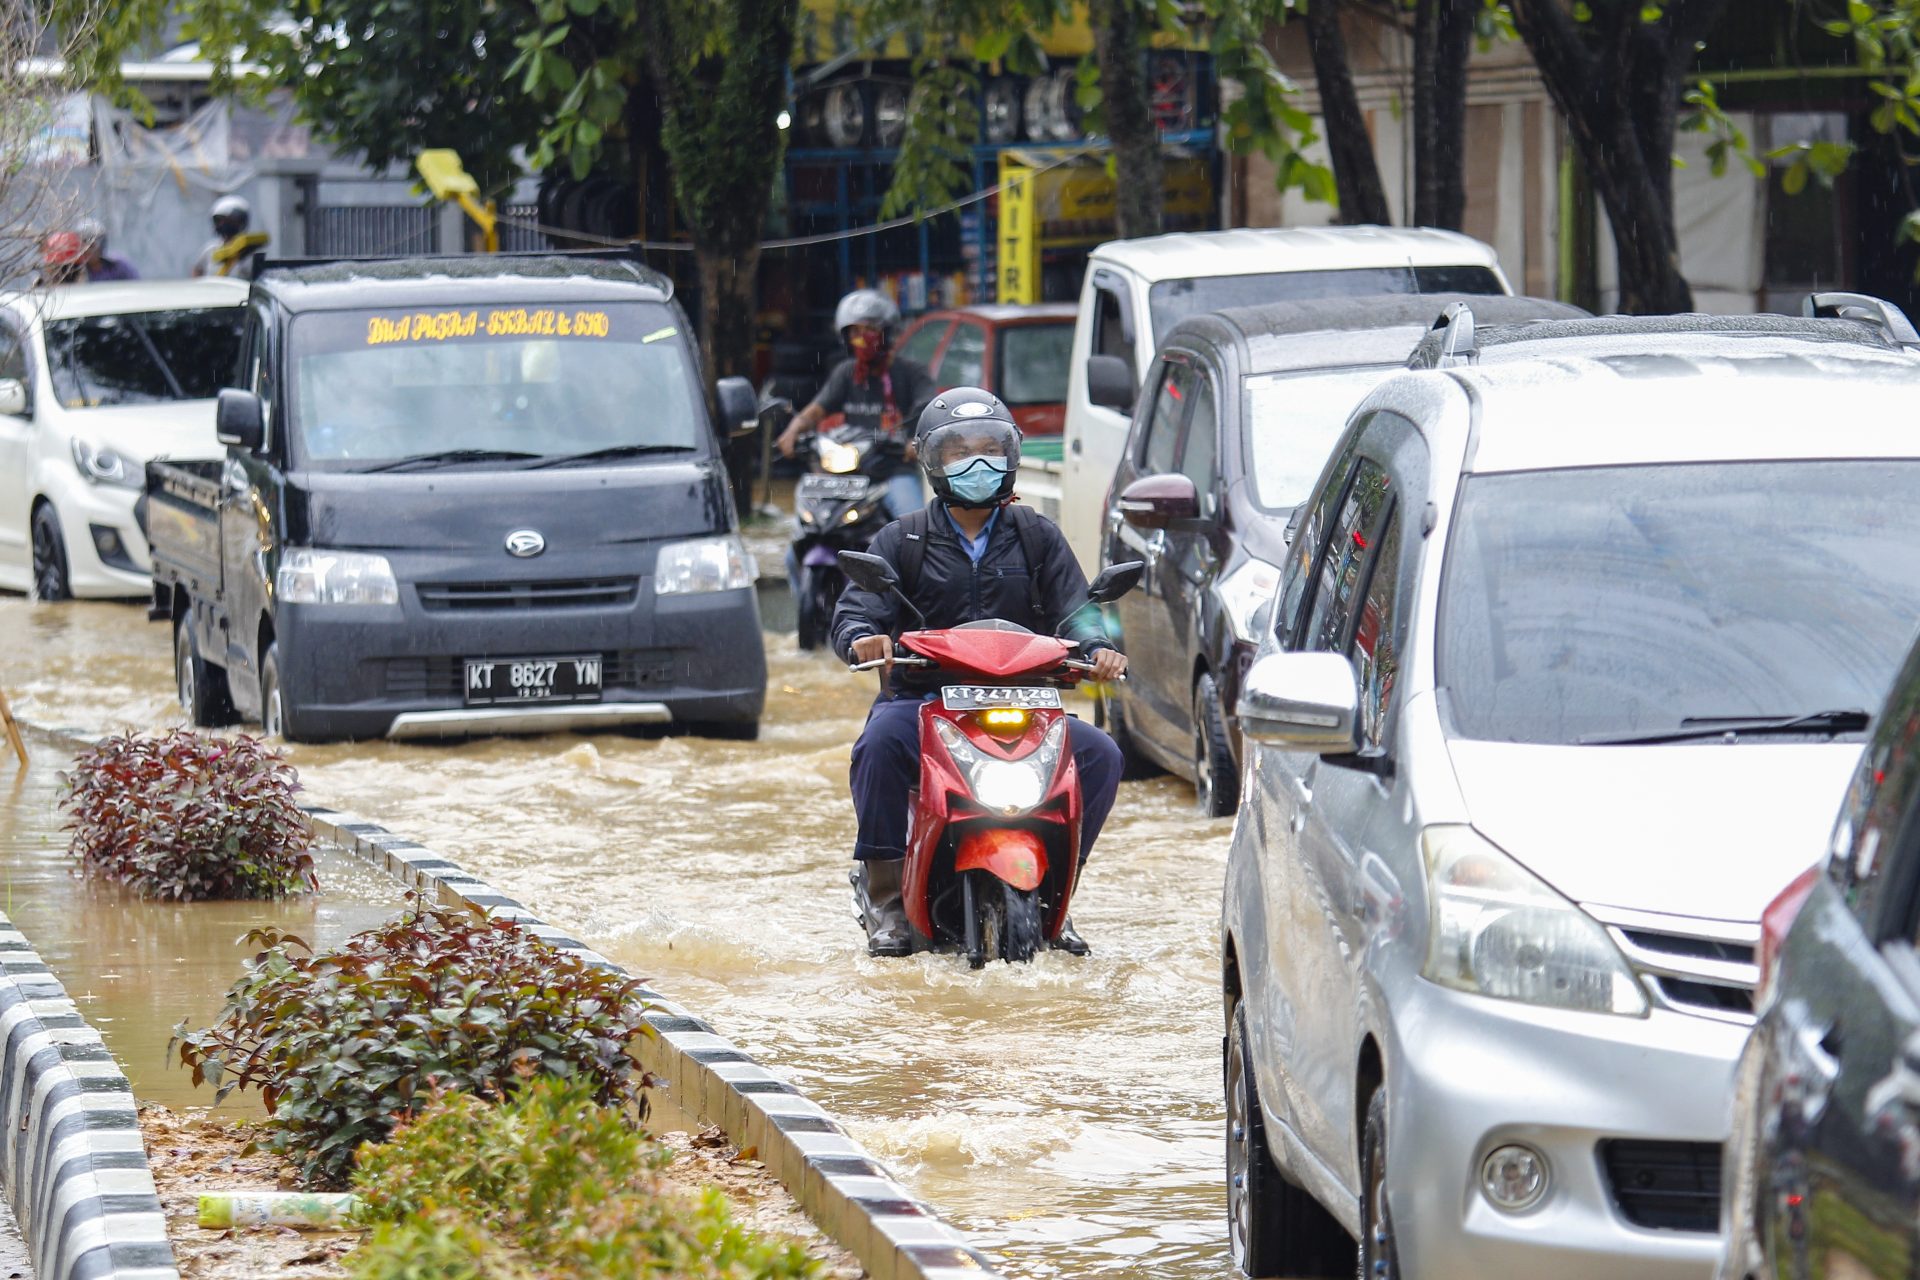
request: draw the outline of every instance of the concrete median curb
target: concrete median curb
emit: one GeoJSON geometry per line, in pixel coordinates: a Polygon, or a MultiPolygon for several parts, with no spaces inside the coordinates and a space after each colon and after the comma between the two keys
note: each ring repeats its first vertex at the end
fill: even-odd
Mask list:
{"type": "MultiPolygon", "coordinates": [[[[640,1041],[634,1054],[686,1113],[720,1126],[741,1149],[752,1149],[824,1232],[859,1259],[874,1280],[979,1280],[999,1273],[929,1206],[915,1198],[826,1111],[774,1076],[691,1012],[654,992],[647,992],[655,1010],[647,1018],[658,1034],[640,1041]]],[[[613,970],[620,967],[563,932],[537,919],[521,904],[423,846],[376,824],[323,808],[309,809],[316,834],[445,905],[468,904],[516,921],[558,948],[613,970]]]]}
{"type": "Polygon", "coordinates": [[[11,1139],[0,1146],[0,1179],[26,1241],[36,1280],[179,1280],[162,1209],[146,1157],[134,1098],[127,1078],[39,955],[5,915],[0,913],[0,1122],[11,1139]]]}

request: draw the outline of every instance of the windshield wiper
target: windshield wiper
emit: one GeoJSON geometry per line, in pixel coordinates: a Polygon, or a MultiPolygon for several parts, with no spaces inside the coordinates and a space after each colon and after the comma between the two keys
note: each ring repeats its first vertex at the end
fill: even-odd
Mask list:
{"type": "Polygon", "coordinates": [[[517,460],[535,458],[542,455],[521,451],[515,451],[468,448],[445,450],[412,455],[379,463],[360,469],[359,473],[364,474],[464,462],[517,460]]]}
{"type": "Polygon", "coordinates": [[[641,456],[666,452],[680,453],[693,451],[694,446],[656,443],[639,444],[635,443],[612,446],[578,453],[550,456],[529,465],[524,470],[542,469],[574,464],[641,456]]]}
{"type": "Polygon", "coordinates": [[[1577,741],[1579,745],[1621,745],[1654,744],[1708,739],[1726,736],[1739,737],[1779,735],[1837,735],[1862,732],[1869,727],[1872,717],[1867,711],[1854,708],[1821,711],[1788,716],[1684,717],[1677,728],[1635,734],[1615,735],[1601,734],[1581,736],[1577,741]]]}

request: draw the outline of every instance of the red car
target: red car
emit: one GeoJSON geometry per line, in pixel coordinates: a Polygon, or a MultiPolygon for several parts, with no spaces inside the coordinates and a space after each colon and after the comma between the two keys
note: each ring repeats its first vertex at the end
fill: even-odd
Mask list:
{"type": "Polygon", "coordinates": [[[1030,435],[1058,435],[1063,429],[1072,338],[1077,307],[1071,303],[1026,305],[981,305],[928,312],[911,323],[899,339],[898,353],[927,367],[940,390],[963,385],[986,387],[1007,403],[1023,433],[1030,435]]]}

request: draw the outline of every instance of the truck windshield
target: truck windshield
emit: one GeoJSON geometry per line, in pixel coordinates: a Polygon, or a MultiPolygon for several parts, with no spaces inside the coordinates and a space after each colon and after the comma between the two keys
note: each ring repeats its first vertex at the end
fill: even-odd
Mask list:
{"type": "Polygon", "coordinates": [[[74,317],[49,321],[44,332],[53,392],[63,406],[70,409],[132,405],[213,398],[221,387],[232,384],[237,366],[244,310],[237,306],[74,317]]]}
{"type": "Polygon", "coordinates": [[[292,430],[303,464],[347,470],[432,455],[445,465],[508,465],[585,454],[613,456],[700,449],[708,432],[691,359],[672,309],[648,302],[312,313],[297,318],[291,328],[292,430]]]}
{"type": "Polygon", "coordinates": [[[1456,293],[1499,296],[1506,293],[1497,274],[1483,265],[1397,266],[1231,275],[1163,280],[1150,286],[1149,301],[1156,346],[1177,321],[1187,316],[1231,308],[1269,303],[1386,294],[1456,293]]]}
{"type": "Polygon", "coordinates": [[[1448,545],[1436,657],[1458,735],[1470,739],[1553,744],[1616,742],[1699,727],[1879,707],[1912,637],[1920,582],[1920,460],[1868,460],[1674,464],[1478,475],[1467,478],[1448,545]]]}

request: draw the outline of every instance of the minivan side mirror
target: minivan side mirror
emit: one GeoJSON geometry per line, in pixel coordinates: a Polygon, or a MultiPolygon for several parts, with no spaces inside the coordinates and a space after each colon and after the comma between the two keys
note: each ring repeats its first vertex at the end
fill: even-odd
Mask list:
{"type": "Polygon", "coordinates": [[[1118,600],[1136,587],[1143,576],[1145,566],[1143,561],[1134,560],[1112,564],[1101,570],[1089,585],[1088,598],[1090,603],[1103,605],[1118,600]]]}
{"type": "Polygon", "coordinates": [[[1358,690],[1353,667],[1344,655],[1330,652],[1280,652],[1259,658],[1248,671],[1236,709],[1243,735],[1251,740],[1286,750],[1305,751],[1325,755],[1348,755],[1359,751],[1358,690]]]}
{"type": "Polygon", "coordinates": [[[758,397],[751,383],[744,377],[733,376],[719,379],[715,385],[715,399],[723,434],[731,437],[744,435],[754,430],[758,425],[760,410],[758,397]]]}
{"type": "Polygon", "coordinates": [[[264,414],[261,399],[253,392],[232,388],[219,390],[216,407],[216,434],[220,443],[250,451],[259,450],[264,440],[264,414]]]}
{"type": "Polygon", "coordinates": [[[0,380],[0,415],[11,416],[25,416],[29,409],[29,399],[26,386],[20,379],[6,378],[0,380]]]}
{"type": "Polygon", "coordinates": [[[1128,485],[1118,497],[1118,510],[1127,523],[1136,528],[1150,530],[1177,528],[1199,520],[1199,502],[1196,488],[1190,477],[1179,473],[1166,473],[1140,477],[1128,485]]]}
{"type": "Polygon", "coordinates": [[[1112,355],[1096,354],[1088,357],[1086,368],[1089,400],[1094,404],[1126,414],[1132,414],[1136,392],[1132,370],[1122,358],[1112,355]]]}

